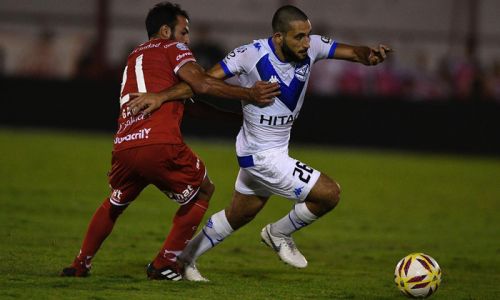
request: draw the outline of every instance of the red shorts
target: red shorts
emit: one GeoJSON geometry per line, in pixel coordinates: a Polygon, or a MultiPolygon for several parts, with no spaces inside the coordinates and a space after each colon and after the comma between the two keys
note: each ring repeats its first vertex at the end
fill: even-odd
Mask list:
{"type": "Polygon", "coordinates": [[[132,148],[112,153],[112,168],[109,174],[109,182],[111,189],[110,201],[115,205],[123,206],[132,202],[147,185],[152,184],[165,193],[168,197],[182,205],[188,203],[197,193],[206,174],[205,165],[192,151],[187,145],[183,144],[174,145],[164,144],[158,144],[132,148]]]}

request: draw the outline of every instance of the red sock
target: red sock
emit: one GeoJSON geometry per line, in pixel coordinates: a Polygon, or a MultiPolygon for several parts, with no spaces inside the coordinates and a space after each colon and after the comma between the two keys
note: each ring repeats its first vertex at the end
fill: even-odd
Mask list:
{"type": "Polygon", "coordinates": [[[165,241],[161,250],[153,262],[153,266],[156,268],[161,268],[171,264],[176,261],[176,257],[180,254],[196,231],[208,207],[208,201],[200,199],[193,199],[193,201],[179,208],[173,220],[173,225],[165,241]]]}
{"type": "Polygon", "coordinates": [[[97,252],[103,242],[111,232],[116,220],[126,207],[127,206],[115,206],[110,203],[109,198],[106,198],[100,207],[95,212],[87,230],[80,252],[75,261],[74,264],[78,261],[82,262],[83,260],[88,265],[90,264],[90,260],[97,252]]]}

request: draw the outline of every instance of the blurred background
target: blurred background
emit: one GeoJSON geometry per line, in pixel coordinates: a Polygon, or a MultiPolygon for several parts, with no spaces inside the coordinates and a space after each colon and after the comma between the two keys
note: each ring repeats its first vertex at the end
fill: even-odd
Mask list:
{"type": "MultiPolygon", "coordinates": [[[[207,68],[223,58],[227,52],[240,45],[271,35],[271,18],[277,7],[286,4],[296,5],[307,13],[312,23],[314,33],[329,36],[343,43],[375,46],[383,42],[396,50],[389,60],[375,68],[339,61],[320,61],[313,69],[306,101],[292,140],[314,143],[354,146],[390,147],[423,150],[500,154],[500,17],[500,4],[495,0],[442,0],[438,1],[382,0],[377,1],[359,0],[300,1],[266,0],[187,0],[178,2],[191,16],[191,47],[201,65],[207,68]]],[[[147,39],[144,22],[148,9],[160,1],[106,0],[3,0],[0,4],[0,66],[3,112],[0,117],[0,125],[10,127],[50,127],[91,130],[115,131],[119,85],[127,56],[134,47],[147,39]]],[[[184,121],[185,134],[234,138],[239,126],[229,128],[220,122],[184,121]]],[[[216,104],[238,110],[236,102],[207,99],[216,104]]]]}

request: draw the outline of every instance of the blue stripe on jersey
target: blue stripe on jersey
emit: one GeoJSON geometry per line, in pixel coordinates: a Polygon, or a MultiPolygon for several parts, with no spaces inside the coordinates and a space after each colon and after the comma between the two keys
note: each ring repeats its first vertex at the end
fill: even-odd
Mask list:
{"type": "Polygon", "coordinates": [[[330,59],[333,58],[336,49],[338,44],[336,41],[334,41],[329,51],[328,57],[326,58],[330,59]]]}
{"type": "Polygon", "coordinates": [[[223,70],[227,77],[233,77],[234,75],[229,69],[226,64],[222,61],[219,62],[219,63],[221,66],[223,70]]]}
{"type": "MultiPolygon", "coordinates": [[[[275,70],[269,60],[269,53],[261,58],[257,64],[257,70],[259,74],[262,81],[269,81],[273,77],[279,79],[281,94],[277,98],[289,108],[292,113],[295,109],[305,84],[305,81],[303,82],[294,77],[289,86],[286,85],[275,70]]],[[[306,64],[309,64],[311,58],[307,57],[307,58],[302,65],[296,66],[296,70],[297,69],[306,64]]]]}

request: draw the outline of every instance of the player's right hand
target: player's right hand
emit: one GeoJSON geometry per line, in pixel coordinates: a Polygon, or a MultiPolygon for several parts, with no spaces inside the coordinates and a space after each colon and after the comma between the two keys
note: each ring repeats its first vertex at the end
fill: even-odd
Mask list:
{"type": "Polygon", "coordinates": [[[261,81],[257,81],[254,86],[250,90],[251,96],[253,104],[262,107],[270,105],[275,102],[273,98],[281,94],[280,89],[280,85],[277,83],[272,83],[261,81]]]}
{"type": "Polygon", "coordinates": [[[129,111],[135,116],[141,112],[147,115],[151,113],[160,107],[163,101],[160,95],[156,93],[129,93],[131,99],[128,104],[129,111]]]}
{"type": "Polygon", "coordinates": [[[376,65],[382,62],[387,58],[387,54],[394,51],[393,50],[393,49],[385,45],[380,44],[377,48],[370,48],[371,51],[368,58],[369,64],[370,65],[376,65]]]}

